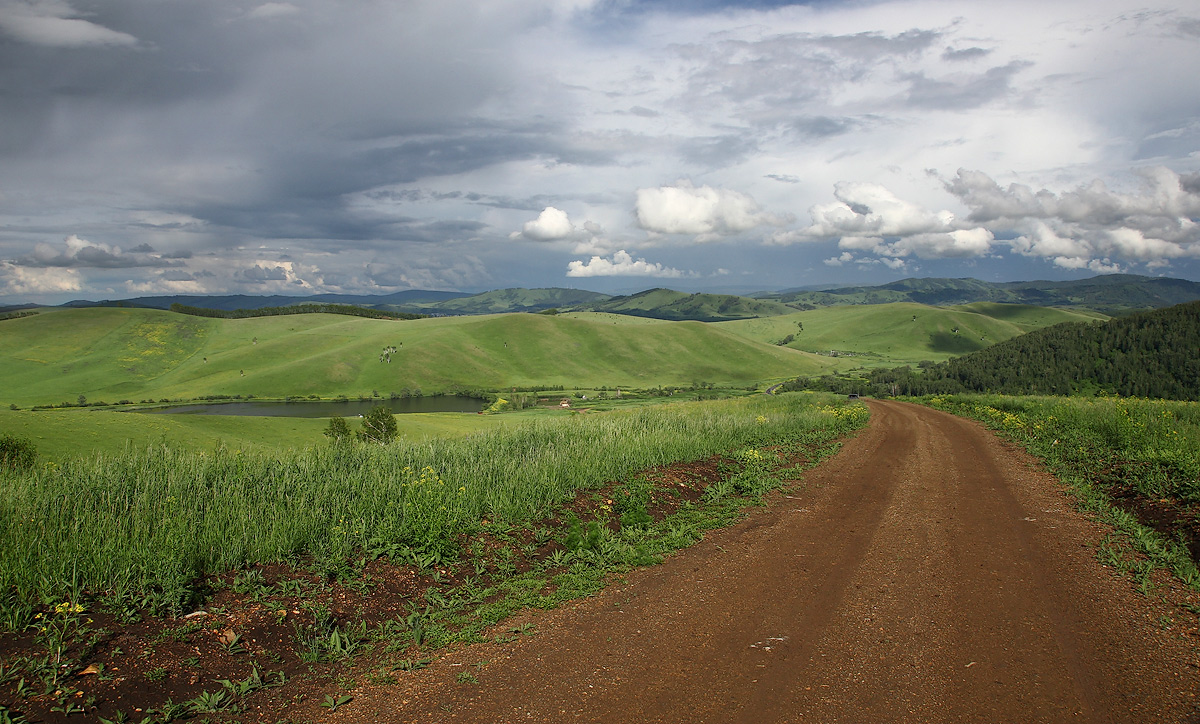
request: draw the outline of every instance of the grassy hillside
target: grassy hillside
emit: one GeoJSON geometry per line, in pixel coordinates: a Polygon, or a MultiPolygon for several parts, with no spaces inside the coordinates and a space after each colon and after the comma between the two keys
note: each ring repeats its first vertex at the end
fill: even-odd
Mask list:
{"type": "Polygon", "coordinates": [[[799,291],[762,297],[795,305],[822,306],[856,304],[885,304],[905,301],[933,305],[952,305],[986,302],[1048,306],[1075,306],[1093,309],[1108,315],[1126,313],[1130,311],[1166,307],[1200,298],[1200,283],[1180,279],[1147,277],[1135,275],[1104,275],[1082,280],[992,283],[970,278],[956,279],[931,278],[908,279],[877,286],[857,286],[815,291],[799,291]]]}
{"type": "Polygon", "coordinates": [[[773,316],[791,313],[795,309],[775,301],[761,300],[738,296],[700,293],[690,294],[662,288],[656,288],[628,296],[614,297],[600,303],[587,306],[593,311],[614,313],[668,320],[695,320],[708,322],[773,316]]]}
{"type": "Polygon", "coordinates": [[[424,304],[395,306],[397,310],[418,311],[425,313],[461,314],[468,315],[491,314],[514,312],[535,312],[554,308],[571,307],[599,302],[608,299],[608,295],[582,290],[559,288],[544,288],[532,289],[514,288],[490,291],[471,296],[424,304]]]}
{"type": "Polygon", "coordinates": [[[827,363],[799,352],[763,345],[703,323],[625,323],[606,315],[549,316],[521,314],[394,321],[327,315],[297,315],[235,320],[197,318],[153,309],[96,308],[44,311],[34,316],[0,322],[0,363],[6,371],[0,403],[22,405],[73,402],[82,394],[91,402],[194,397],[218,394],[281,397],[287,395],[382,395],[420,387],[426,393],[460,387],[492,389],[535,385],[651,387],[704,381],[740,384],[817,372],[827,363]],[[395,348],[388,363],[381,355],[386,348],[395,348]]]}
{"type": "Polygon", "coordinates": [[[823,308],[765,319],[724,322],[717,326],[756,341],[773,344],[790,334],[796,337],[786,346],[825,355],[834,352],[854,360],[854,364],[887,365],[918,362],[924,360],[940,361],[978,350],[1038,328],[1066,321],[1089,321],[1101,316],[1097,314],[1031,306],[982,303],[948,308],[909,303],[893,303],[873,305],[848,305],[823,308]]]}

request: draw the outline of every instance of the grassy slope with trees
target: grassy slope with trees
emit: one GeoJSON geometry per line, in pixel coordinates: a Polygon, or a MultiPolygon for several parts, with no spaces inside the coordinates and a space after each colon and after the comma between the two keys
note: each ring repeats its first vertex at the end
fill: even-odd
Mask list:
{"type": "Polygon", "coordinates": [[[511,288],[490,291],[470,296],[422,304],[394,305],[394,309],[444,314],[466,315],[493,314],[515,312],[536,312],[550,309],[585,305],[608,299],[608,295],[584,290],[557,288],[511,288]]]}
{"type": "Polygon", "coordinates": [[[935,307],[911,303],[829,307],[768,318],[724,322],[715,326],[760,342],[776,344],[791,335],[795,337],[786,344],[792,348],[825,354],[835,350],[840,354],[850,353],[853,364],[876,366],[882,364],[915,363],[923,360],[940,361],[981,349],[1041,327],[1067,321],[1091,320],[1101,316],[1093,313],[1035,306],[980,303],[955,307],[935,307]]]}
{"type": "Polygon", "coordinates": [[[1137,310],[1163,307],[1200,299],[1200,283],[1179,279],[1117,274],[1063,282],[1040,281],[993,283],[970,278],[958,279],[927,278],[923,279],[908,279],[877,286],[855,286],[818,291],[800,291],[767,295],[762,297],[790,304],[818,306],[912,302],[934,305],[955,305],[983,301],[1044,306],[1073,306],[1086,307],[1111,315],[1137,310]]]}
{"type": "Polygon", "coordinates": [[[148,309],[90,309],[44,311],[34,316],[4,321],[0,331],[0,361],[6,371],[2,402],[22,405],[73,402],[82,394],[91,402],[169,398],[194,398],[215,394],[281,397],[288,395],[355,396],[420,389],[427,393],[458,388],[499,389],[511,386],[562,385],[570,387],[686,385],[698,381],[740,384],[821,371],[828,361],[798,352],[758,344],[724,330],[697,322],[621,324],[620,318],[603,315],[546,316],[525,314],[390,321],[328,315],[298,315],[235,320],[201,318],[148,309]],[[389,363],[381,359],[381,351],[394,346],[389,363]]]}
{"type": "Polygon", "coordinates": [[[1096,323],[1065,323],[1038,330],[973,353],[915,372],[911,368],[877,369],[856,380],[827,378],[817,381],[801,381],[793,387],[811,387],[864,394],[896,393],[910,395],[973,392],[1016,395],[1049,395],[1102,394],[1200,401],[1200,360],[1195,351],[1200,348],[1200,302],[1193,302],[1096,323]]]}
{"type": "Polygon", "coordinates": [[[701,293],[691,294],[657,287],[630,296],[614,297],[602,302],[589,305],[588,309],[599,312],[610,312],[668,320],[693,320],[710,322],[757,317],[766,317],[791,313],[795,309],[779,302],[730,295],[710,294],[701,293]]]}

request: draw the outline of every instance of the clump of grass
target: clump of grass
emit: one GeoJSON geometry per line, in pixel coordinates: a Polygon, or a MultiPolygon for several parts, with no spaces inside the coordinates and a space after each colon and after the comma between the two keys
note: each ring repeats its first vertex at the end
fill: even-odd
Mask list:
{"type": "Polygon", "coordinates": [[[345,558],[358,549],[404,548],[435,557],[454,557],[459,540],[486,520],[515,524],[542,516],[581,489],[631,477],[636,471],[673,462],[702,459],[716,453],[776,441],[826,439],[862,425],[861,414],[830,413],[829,399],[811,395],[781,395],[681,404],[533,422],[514,428],[497,428],[468,438],[360,446],[337,445],[277,454],[235,451],[187,452],[161,445],[0,474],[0,604],[12,629],[30,618],[37,602],[87,590],[93,595],[135,595],[159,613],[179,614],[199,599],[193,584],[206,574],[312,554],[320,558],[345,558]]]}
{"type": "Polygon", "coordinates": [[[2,434],[0,438],[0,469],[25,470],[32,468],[36,462],[37,456],[36,446],[29,439],[19,437],[9,434],[2,434]]]}

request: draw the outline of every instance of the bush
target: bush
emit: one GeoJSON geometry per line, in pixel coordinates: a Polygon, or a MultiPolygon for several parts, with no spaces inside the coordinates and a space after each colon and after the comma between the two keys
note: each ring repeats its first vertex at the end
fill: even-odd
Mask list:
{"type": "Polygon", "coordinates": [[[383,405],[378,405],[370,410],[363,418],[362,428],[358,433],[358,437],[365,442],[376,442],[384,445],[391,442],[398,436],[398,426],[394,415],[389,408],[383,405]]]}
{"type": "Polygon", "coordinates": [[[16,470],[23,470],[31,468],[34,464],[37,456],[36,447],[30,440],[13,436],[8,434],[0,435],[0,468],[6,468],[16,470]]]}
{"type": "Polygon", "coordinates": [[[331,418],[328,425],[323,434],[328,437],[334,442],[350,441],[352,434],[349,425],[343,417],[336,416],[331,418]]]}

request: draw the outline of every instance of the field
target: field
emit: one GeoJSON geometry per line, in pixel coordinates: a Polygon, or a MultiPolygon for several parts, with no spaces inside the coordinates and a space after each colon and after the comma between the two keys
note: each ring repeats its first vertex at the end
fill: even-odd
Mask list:
{"type": "Polygon", "coordinates": [[[1074,310],[981,302],[955,307],[938,307],[909,303],[828,307],[766,318],[720,322],[716,326],[755,341],[774,344],[791,334],[795,338],[786,345],[791,348],[826,355],[837,352],[840,367],[861,366],[894,366],[927,360],[937,362],[972,352],[1035,329],[1063,322],[1103,319],[1102,315],[1074,310]]]}
{"type": "MultiPolygon", "coordinates": [[[[192,451],[212,450],[221,446],[233,449],[279,451],[324,445],[327,441],[323,433],[329,420],[280,417],[245,417],[210,415],[149,415],[100,409],[70,409],[32,411],[0,409],[0,431],[17,434],[33,441],[44,460],[60,462],[68,458],[97,453],[118,453],[130,445],[166,444],[172,447],[192,451]]],[[[504,415],[481,415],[461,413],[397,415],[400,437],[416,441],[432,437],[452,437],[470,434],[490,427],[514,424],[529,417],[520,413],[504,415]]]]}
{"type": "Polygon", "coordinates": [[[190,450],[158,444],[0,473],[0,628],[11,634],[0,648],[0,690],[25,711],[54,718],[54,711],[114,718],[137,707],[156,721],[237,710],[253,694],[257,706],[274,692],[276,709],[328,687],[328,678],[370,651],[394,660],[383,669],[424,667],[426,652],[457,641],[481,641],[488,628],[524,607],[548,607],[596,591],[612,573],[656,562],[666,553],[695,542],[705,529],[733,521],[741,508],[836,449],[835,439],[866,423],[866,407],[825,396],[804,393],[713,401],[676,402],[586,415],[543,416],[453,439],[400,440],[387,446],[345,443],[292,451],[190,450]],[[199,607],[205,618],[190,621],[177,618],[199,607]],[[98,676],[74,678],[86,666],[98,676]],[[187,675],[201,666],[208,678],[187,675]]]}
{"type": "Polygon", "coordinates": [[[198,318],[158,310],[98,308],[46,311],[30,317],[4,321],[0,329],[0,361],[6,372],[0,403],[25,406],[86,400],[108,402],[198,398],[209,395],[358,397],[418,390],[428,393],[458,389],[497,390],[538,385],[574,388],[688,385],[698,381],[743,385],[819,372],[830,364],[819,357],[762,344],[700,322],[652,323],[611,315],[554,316],[523,314],[394,321],[327,315],[301,315],[234,320],[198,318]]]}
{"type": "MultiPolygon", "coordinates": [[[[867,407],[823,393],[756,394],[771,382],[853,366],[882,366],[948,358],[1051,324],[1099,317],[1074,311],[983,302],[950,308],[902,303],[832,308],[722,323],[672,322],[604,313],[518,314],[391,321],[328,315],[213,320],[148,309],[57,310],[0,322],[0,360],[5,366],[0,431],[30,438],[40,453],[31,467],[0,470],[0,629],[11,634],[0,647],[0,693],[50,721],[76,713],[107,717],[139,707],[155,721],[202,715],[230,716],[254,694],[281,710],[318,691],[339,707],[334,679],[363,659],[388,670],[419,668],[438,646],[482,640],[516,610],[551,606],[593,592],[609,577],[688,545],[836,450],[838,439],[866,424],[867,407]],[[147,415],[79,404],[146,403],[217,396],[356,398],[466,390],[523,396],[516,388],[541,388],[545,398],[571,397],[572,410],[538,408],[493,414],[397,415],[400,439],[389,445],[329,441],[323,419],[147,415]],[[75,407],[31,410],[32,406],[65,402],[75,407]],[[200,608],[201,620],[178,618],[200,608]]],[[[1200,408],[1193,404],[1124,400],[962,396],[925,399],[926,404],[979,419],[1025,445],[1075,488],[1079,501],[1118,530],[1099,554],[1150,591],[1162,567],[1187,584],[1200,584],[1192,559],[1200,550],[1200,469],[1193,443],[1200,435],[1200,408]]]]}

